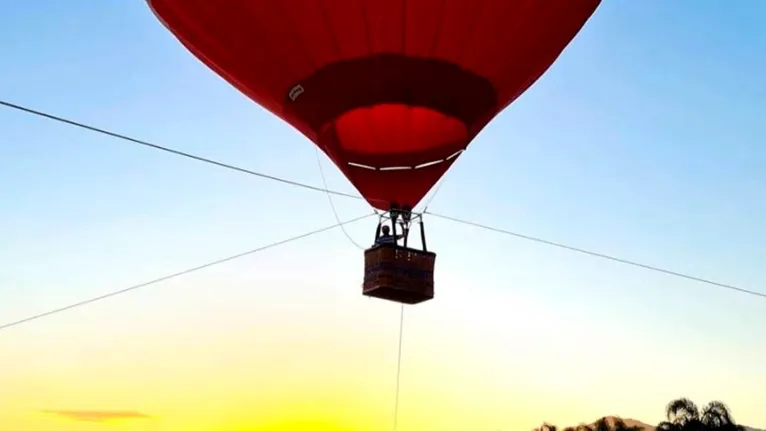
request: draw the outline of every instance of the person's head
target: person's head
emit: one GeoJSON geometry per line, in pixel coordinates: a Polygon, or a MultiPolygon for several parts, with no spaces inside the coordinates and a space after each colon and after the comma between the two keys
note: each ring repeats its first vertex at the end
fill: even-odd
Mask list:
{"type": "Polygon", "coordinates": [[[382,233],[385,235],[389,235],[390,229],[390,227],[386,225],[382,226],[382,233]]]}

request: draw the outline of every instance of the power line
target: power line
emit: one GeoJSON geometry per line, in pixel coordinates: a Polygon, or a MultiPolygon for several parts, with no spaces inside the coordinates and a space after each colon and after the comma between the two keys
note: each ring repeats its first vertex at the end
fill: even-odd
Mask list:
{"type": "Polygon", "coordinates": [[[514,232],[444,215],[428,212],[430,215],[462,224],[468,225],[530,241],[536,242],[555,247],[591,256],[641,268],[689,280],[756,296],[766,298],[766,293],[750,290],[700,277],[690,275],[625,259],[602,253],[591,251],[576,247],[514,232]]]}
{"type": "MultiPolygon", "coordinates": [[[[323,188],[262,173],[145,141],[128,136],[5,101],[0,99],[0,105],[37,116],[119,139],[136,144],[220,167],[306,189],[326,193],[338,224],[324,228],[199,266],[123,289],[9,323],[0,326],[0,331],[25,323],[132,291],[223,263],[283,244],[351,223],[373,215],[367,215],[344,222],[340,222],[336,209],[332,200],[331,195],[357,199],[365,199],[359,196],[327,189],[321,162],[317,153],[317,161],[324,184],[323,188]]],[[[423,212],[447,220],[567,250],[636,267],[755,296],[766,298],[766,293],[759,292],[645,264],[621,258],[539,238],[427,211],[428,205],[441,187],[441,180],[426,204],[423,212]]],[[[404,324],[404,305],[401,309],[399,332],[393,429],[397,431],[398,421],[403,332],[404,324]]],[[[361,248],[348,234],[344,228],[344,233],[357,247],[361,248]]]]}
{"type": "Polygon", "coordinates": [[[360,196],[326,189],[258,172],[208,158],[192,154],[121,134],[93,126],[77,121],[68,119],[2,100],[0,100],[0,105],[30,114],[66,124],[140,145],[187,158],[262,178],[302,188],[355,199],[364,199],[360,196]]]}
{"type": "Polygon", "coordinates": [[[248,251],[224,258],[168,275],[149,281],[138,284],[85,300],[15,321],[0,325],[0,330],[4,330],[29,322],[103,300],[146,287],[191,273],[227,262],[304,238],[373,216],[373,213],[362,216],[319,229],[300,235],[259,247],[248,251]]]}
{"type": "MultiPolygon", "coordinates": [[[[225,168],[298,187],[344,197],[358,199],[364,199],[359,196],[318,187],[261,173],[203,157],[187,153],[102,129],[15,104],[0,99],[0,105],[45,118],[110,136],[155,149],[225,168]]],[[[584,254],[662,273],[739,292],[761,297],[766,297],[766,293],[754,291],[710,280],[636,262],[616,257],[530,236],[451,217],[424,211],[424,213],[456,222],[477,227],[496,232],[584,254]]]]}

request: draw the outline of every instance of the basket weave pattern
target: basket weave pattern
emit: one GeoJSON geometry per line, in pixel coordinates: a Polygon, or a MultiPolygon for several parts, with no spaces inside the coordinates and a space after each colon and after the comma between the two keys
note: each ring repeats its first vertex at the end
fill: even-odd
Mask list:
{"type": "Polygon", "coordinates": [[[386,244],[373,247],[365,251],[365,275],[363,289],[364,295],[410,304],[421,302],[433,298],[434,294],[434,288],[433,273],[435,261],[435,253],[406,248],[391,244],[386,244]]]}

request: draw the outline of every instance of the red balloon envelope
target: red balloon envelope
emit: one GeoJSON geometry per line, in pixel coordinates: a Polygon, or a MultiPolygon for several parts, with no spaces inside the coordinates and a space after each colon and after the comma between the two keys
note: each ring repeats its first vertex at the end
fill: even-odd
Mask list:
{"type": "Polygon", "coordinates": [[[332,159],[370,204],[379,209],[388,211],[393,203],[401,208],[414,208],[483,127],[541,76],[570,42],[598,6],[598,0],[148,0],[151,7],[168,29],[199,59],[250,98],[301,131],[332,159]]]}

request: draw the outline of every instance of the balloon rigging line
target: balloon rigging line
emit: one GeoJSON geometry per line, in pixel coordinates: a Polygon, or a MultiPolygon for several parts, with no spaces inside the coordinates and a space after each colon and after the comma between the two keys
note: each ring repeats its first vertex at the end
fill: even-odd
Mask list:
{"type": "Polygon", "coordinates": [[[425,213],[444,183],[445,177],[446,179],[446,173],[445,176],[442,176],[436,185],[433,192],[426,202],[424,206],[424,208],[422,212],[425,213]]]}
{"type": "MultiPolygon", "coordinates": [[[[2,100],[0,100],[0,105],[30,114],[70,125],[162,151],[236,171],[298,187],[344,197],[358,199],[365,199],[359,196],[318,187],[258,172],[162,146],[61,117],[2,100]]],[[[640,263],[601,253],[590,251],[572,246],[484,225],[431,212],[423,213],[460,223],[477,227],[527,240],[592,256],[681,278],[760,297],[766,297],[766,293],[754,291],[722,283],[699,277],[640,263]]]]}
{"type": "MultiPolygon", "coordinates": [[[[399,324],[398,347],[395,386],[395,397],[393,413],[393,431],[398,431],[398,420],[401,370],[402,354],[402,346],[404,322],[404,303],[400,307],[400,319],[399,324]]],[[[315,147],[317,164],[324,188],[328,189],[325,175],[323,169],[319,149],[315,147]]],[[[362,246],[354,240],[346,230],[344,224],[339,224],[343,233],[350,242],[360,250],[367,250],[362,246]]],[[[340,219],[331,194],[327,193],[327,197],[336,220],[340,223],[340,219]]]]}
{"type": "Polygon", "coordinates": [[[402,346],[404,323],[404,313],[405,309],[403,303],[401,306],[399,328],[398,346],[396,378],[395,401],[394,408],[393,431],[397,431],[398,427],[399,400],[400,394],[400,380],[401,374],[402,352],[402,346]]]}
{"type": "Polygon", "coordinates": [[[338,223],[306,233],[276,242],[234,255],[181,271],[115,291],[58,308],[11,322],[0,325],[0,330],[3,330],[46,317],[113,297],[182,276],[253,254],[272,248],[327,231],[343,225],[352,223],[372,216],[376,214],[369,214],[338,223]]]}
{"type": "MultiPolygon", "coordinates": [[[[395,397],[393,413],[393,431],[398,431],[398,426],[399,398],[400,394],[400,383],[402,355],[402,346],[404,322],[404,305],[400,305],[400,319],[399,324],[398,347],[395,386],[395,397]]],[[[338,222],[343,233],[350,242],[360,250],[365,250],[366,248],[362,246],[354,240],[346,230],[344,225],[340,223],[340,219],[331,194],[327,193],[327,197],[335,218],[338,222]]],[[[322,179],[323,187],[327,190],[326,178],[323,169],[319,149],[315,147],[318,168],[322,179]]]]}
{"type": "Polygon", "coordinates": [[[572,246],[526,235],[465,220],[430,212],[426,213],[439,218],[440,218],[458,223],[480,228],[490,231],[516,237],[522,239],[539,243],[587,255],[649,270],[693,281],[760,297],[766,298],[766,293],[750,290],[732,285],[718,282],[712,280],[657,267],[601,253],[595,252],[572,246]]]}
{"type": "MultiPolygon", "coordinates": [[[[338,222],[343,233],[350,242],[360,250],[365,250],[366,248],[362,246],[353,239],[347,231],[344,226],[341,222],[336,208],[333,201],[331,193],[326,194],[333,213],[336,220],[338,222]]],[[[319,149],[315,147],[316,153],[316,158],[319,171],[321,176],[324,189],[327,190],[327,185],[320,157],[319,149]]],[[[377,215],[377,210],[375,212],[377,215]]]]}

